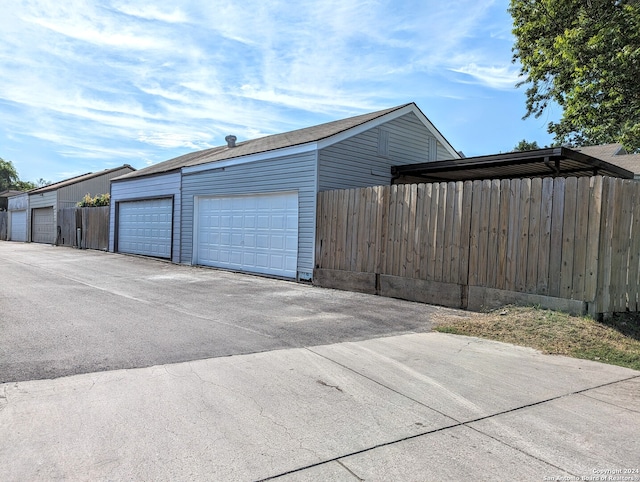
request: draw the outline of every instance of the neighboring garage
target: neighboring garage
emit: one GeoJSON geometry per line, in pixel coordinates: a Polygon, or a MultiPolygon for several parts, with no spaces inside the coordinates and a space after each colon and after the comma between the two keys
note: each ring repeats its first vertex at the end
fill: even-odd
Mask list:
{"type": "Polygon", "coordinates": [[[10,218],[10,231],[9,239],[12,241],[19,241],[23,242],[27,241],[27,210],[20,210],[18,211],[12,211],[10,218]]]}
{"type": "Polygon", "coordinates": [[[158,199],[142,200],[122,202],[118,203],[118,224],[117,229],[118,237],[117,241],[119,251],[125,253],[138,254],[163,258],[171,258],[173,208],[173,198],[162,198],[158,199]]]}
{"type": "Polygon", "coordinates": [[[458,154],[414,103],[294,131],[236,143],[236,136],[227,136],[227,145],[187,154],[114,179],[111,186],[111,210],[110,251],[169,257],[168,251],[159,252],[169,240],[169,221],[158,216],[160,227],[150,218],[126,214],[136,211],[132,202],[172,197],[173,216],[170,258],[173,262],[209,266],[303,280],[312,280],[314,267],[317,196],[318,191],[392,184],[391,166],[460,158],[458,154]]]}
{"type": "Polygon", "coordinates": [[[26,206],[26,217],[19,214],[16,219],[14,213],[17,208],[12,213],[12,229],[20,233],[25,232],[27,241],[50,244],[56,244],[60,229],[57,223],[58,210],[75,206],[87,194],[94,196],[110,192],[110,182],[112,178],[135,171],[131,166],[126,164],[119,167],[82,175],[29,191],[26,206]],[[24,229],[20,228],[17,223],[24,221],[24,229]]]}
{"type": "Polygon", "coordinates": [[[56,232],[54,210],[53,206],[49,207],[39,208],[32,209],[32,231],[32,242],[41,243],[53,243],[56,237],[56,232]]]}
{"type": "Polygon", "coordinates": [[[27,192],[20,193],[8,198],[9,227],[8,236],[8,240],[21,242],[25,242],[28,240],[27,217],[29,202],[29,197],[27,192]]]}

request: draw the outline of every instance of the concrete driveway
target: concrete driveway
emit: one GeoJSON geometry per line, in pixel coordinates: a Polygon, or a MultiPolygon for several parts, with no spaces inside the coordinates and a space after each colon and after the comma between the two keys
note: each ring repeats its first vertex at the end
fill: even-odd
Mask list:
{"type": "Polygon", "coordinates": [[[534,350],[483,340],[429,332],[429,318],[437,308],[362,295],[322,290],[307,286],[104,253],[0,242],[0,373],[5,383],[0,383],[0,456],[3,480],[345,480],[640,480],[640,372],[583,360],[542,355],[534,350]]]}

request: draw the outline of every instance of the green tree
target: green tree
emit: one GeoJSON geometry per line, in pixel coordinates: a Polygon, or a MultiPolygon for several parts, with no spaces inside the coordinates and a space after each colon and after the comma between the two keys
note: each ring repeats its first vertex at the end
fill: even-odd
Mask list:
{"type": "Polygon", "coordinates": [[[549,123],[548,129],[555,137],[556,142],[573,146],[620,142],[629,152],[640,150],[640,2],[636,0],[511,0],[509,11],[514,21],[513,32],[516,38],[513,60],[521,63],[520,72],[524,79],[518,86],[527,85],[526,117],[533,115],[538,118],[552,102],[556,102],[563,110],[561,121],[549,123]]]}
{"type": "Polygon", "coordinates": [[[516,151],[524,151],[540,149],[539,145],[538,145],[537,141],[530,142],[523,139],[515,146],[513,150],[516,151]]]}
{"type": "Polygon", "coordinates": [[[4,191],[10,189],[16,189],[16,185],[19,181],[18,174],[16,170],[11,161],[6,161],[0,157],[0,191],[4,191]]]}
{"type": "Polygon", "coordinates": [[[22,191],[27,191],[38,187],[42,187],[51,183],[40,178],[37,182],[24,181],[20,180],[17,172],[12,162],[0,158],[0,191],[11,189],[22,191]]]}

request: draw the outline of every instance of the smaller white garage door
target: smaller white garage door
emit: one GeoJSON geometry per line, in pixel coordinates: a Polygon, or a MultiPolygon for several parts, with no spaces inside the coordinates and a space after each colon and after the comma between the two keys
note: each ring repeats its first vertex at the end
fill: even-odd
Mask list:
{"type": "Polygon", "coordinates": [[[37,208],[32,210],[32,242],[40,243],[55,244],[55,235],[54,212],[53,207],[48,207],[44,208],[37,208]]]}
{"type": "Polygon", "coordinates": [[[171,197],[160,199],[120,202],[118,206],[118,227],[117,248],[118,252],[165,258],[171,258],[173,201],[171,197]]]}
{"type": "Polygon", "coordinates": [[[11,232],[10,230],[11,235],[10,240],[23,242],[27,241],[27,210],[21,211],[10,211],[11,221],[11,232]]]}
{"type": "Polygon", "coordinates": [[[199,197],[197,201],[197,223],[195,237],[195,264],[294,278],[297,272],[298,230],[298,192],[268,194],[206,197],[199,197]]]}

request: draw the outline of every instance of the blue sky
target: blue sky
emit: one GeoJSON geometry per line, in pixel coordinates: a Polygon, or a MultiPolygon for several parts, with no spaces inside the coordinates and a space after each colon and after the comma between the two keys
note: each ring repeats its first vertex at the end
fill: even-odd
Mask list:
{"type": "Polygon", "coordinates": [[[467,0],[444,2],[437,0],[301,0],[297,2],[274,0],[152,0],[0,0],[0,157],[13,162],[22,180],[59,180],[128,163],[138,169],[195,150],[223,144],[226,134],[235,134],[239,141],[300,128],[414,101],[455,148],[470,156],[509,151],[523,138],[543,145],[552,142],[545,125],[561,113],[552,111],[545,118],[521,120],[525,112],[525,88],[515,89],[519,68],[511,62],[513,39],[507,1],[467,0]]]}

